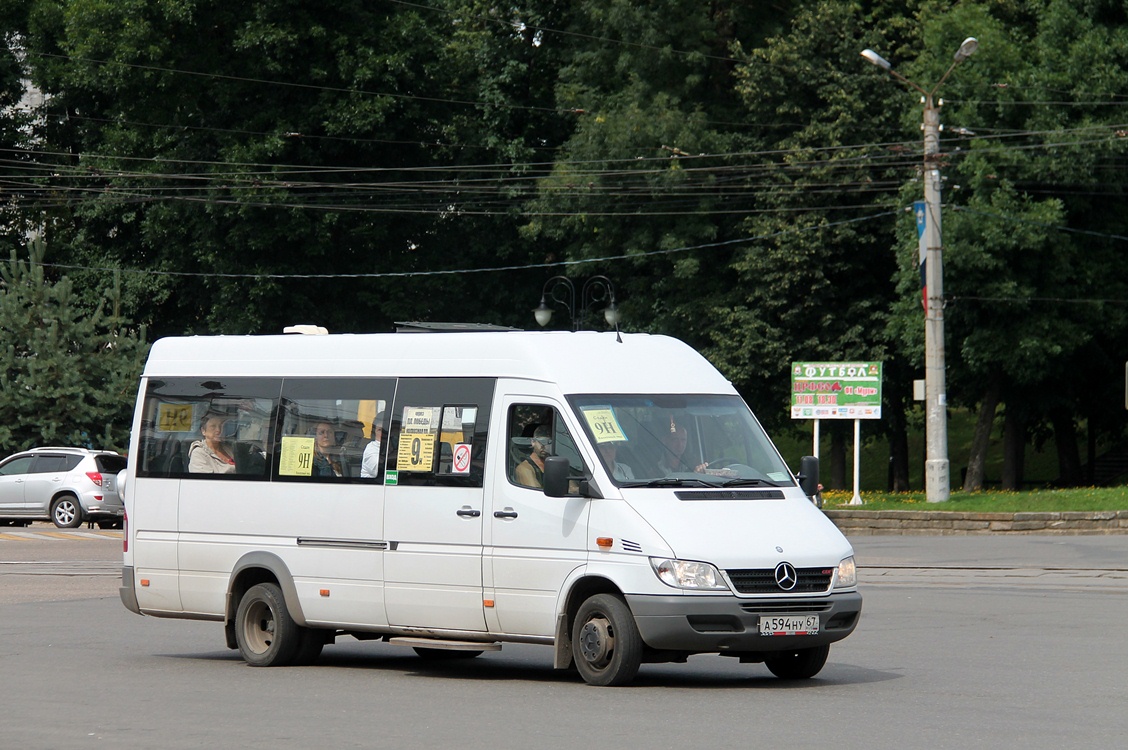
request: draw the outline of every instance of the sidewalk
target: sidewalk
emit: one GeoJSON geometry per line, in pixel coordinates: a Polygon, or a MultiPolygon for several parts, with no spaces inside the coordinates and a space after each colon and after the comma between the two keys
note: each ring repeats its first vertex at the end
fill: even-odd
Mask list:
{"type": "Polygon", "coordinates": [[[1015,513],[980,513],[933,511],[895,511],[825,510],[826,515],[848,536],[881,535],[962,535],[987,534],[1022,535],[1038,534],[1077,535],[1099,535],[1128,534],[1128,511],[1015,513]]]}

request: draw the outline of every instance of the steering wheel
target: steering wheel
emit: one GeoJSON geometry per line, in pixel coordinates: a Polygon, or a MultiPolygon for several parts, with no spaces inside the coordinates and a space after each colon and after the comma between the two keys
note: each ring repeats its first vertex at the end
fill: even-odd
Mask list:
{"type": "Polygon", "coordinates": [[[705,465],[707,469],[722,468],[732,464],[738,463],[737,459],[729,457],[725,457],[714,461],[709,462],[705,465]]]}

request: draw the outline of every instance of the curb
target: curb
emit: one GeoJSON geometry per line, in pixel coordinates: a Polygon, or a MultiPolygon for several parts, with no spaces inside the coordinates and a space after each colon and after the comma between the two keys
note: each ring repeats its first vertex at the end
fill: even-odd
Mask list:
{"type": "Polygon", "coordinates": [[[1101,535],[1128,534],[1128,511],[983,513],[936,511],[894,511],[824,510],[826,514],[844,534],[857,536],[872,535],[964,535],[987,534],[1024,535],[1039,534],[1070,535],[1101,535]]]}

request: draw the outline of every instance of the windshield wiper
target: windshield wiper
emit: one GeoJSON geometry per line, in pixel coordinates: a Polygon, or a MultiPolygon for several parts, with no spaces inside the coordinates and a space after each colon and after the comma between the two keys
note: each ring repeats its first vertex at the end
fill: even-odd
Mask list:
{"type": "Polygon", "coordinates": [[[629,487],[665,487],[688,486],[717,487],[717,483],[695,478],[664,477],[642,482],[632,482],[624,483],[620,486],[629,487]]]}
{"type": "Polygon", "coordinates": [[[740,486],[766,486],[779,487],[780,485],[771,481],[754,478],[734,478],[722,483],[721,486],[727,487],[740,486]]]}

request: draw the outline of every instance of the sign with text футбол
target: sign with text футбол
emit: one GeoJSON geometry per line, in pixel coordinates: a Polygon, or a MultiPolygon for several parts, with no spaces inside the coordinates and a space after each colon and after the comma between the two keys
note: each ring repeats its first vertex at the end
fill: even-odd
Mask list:
{"type": "Polygon", "coordinates": [[[882,366],[880,362],[793,362],[791,369],[791,419],[881,419],[881,378],[882,366]]]}

